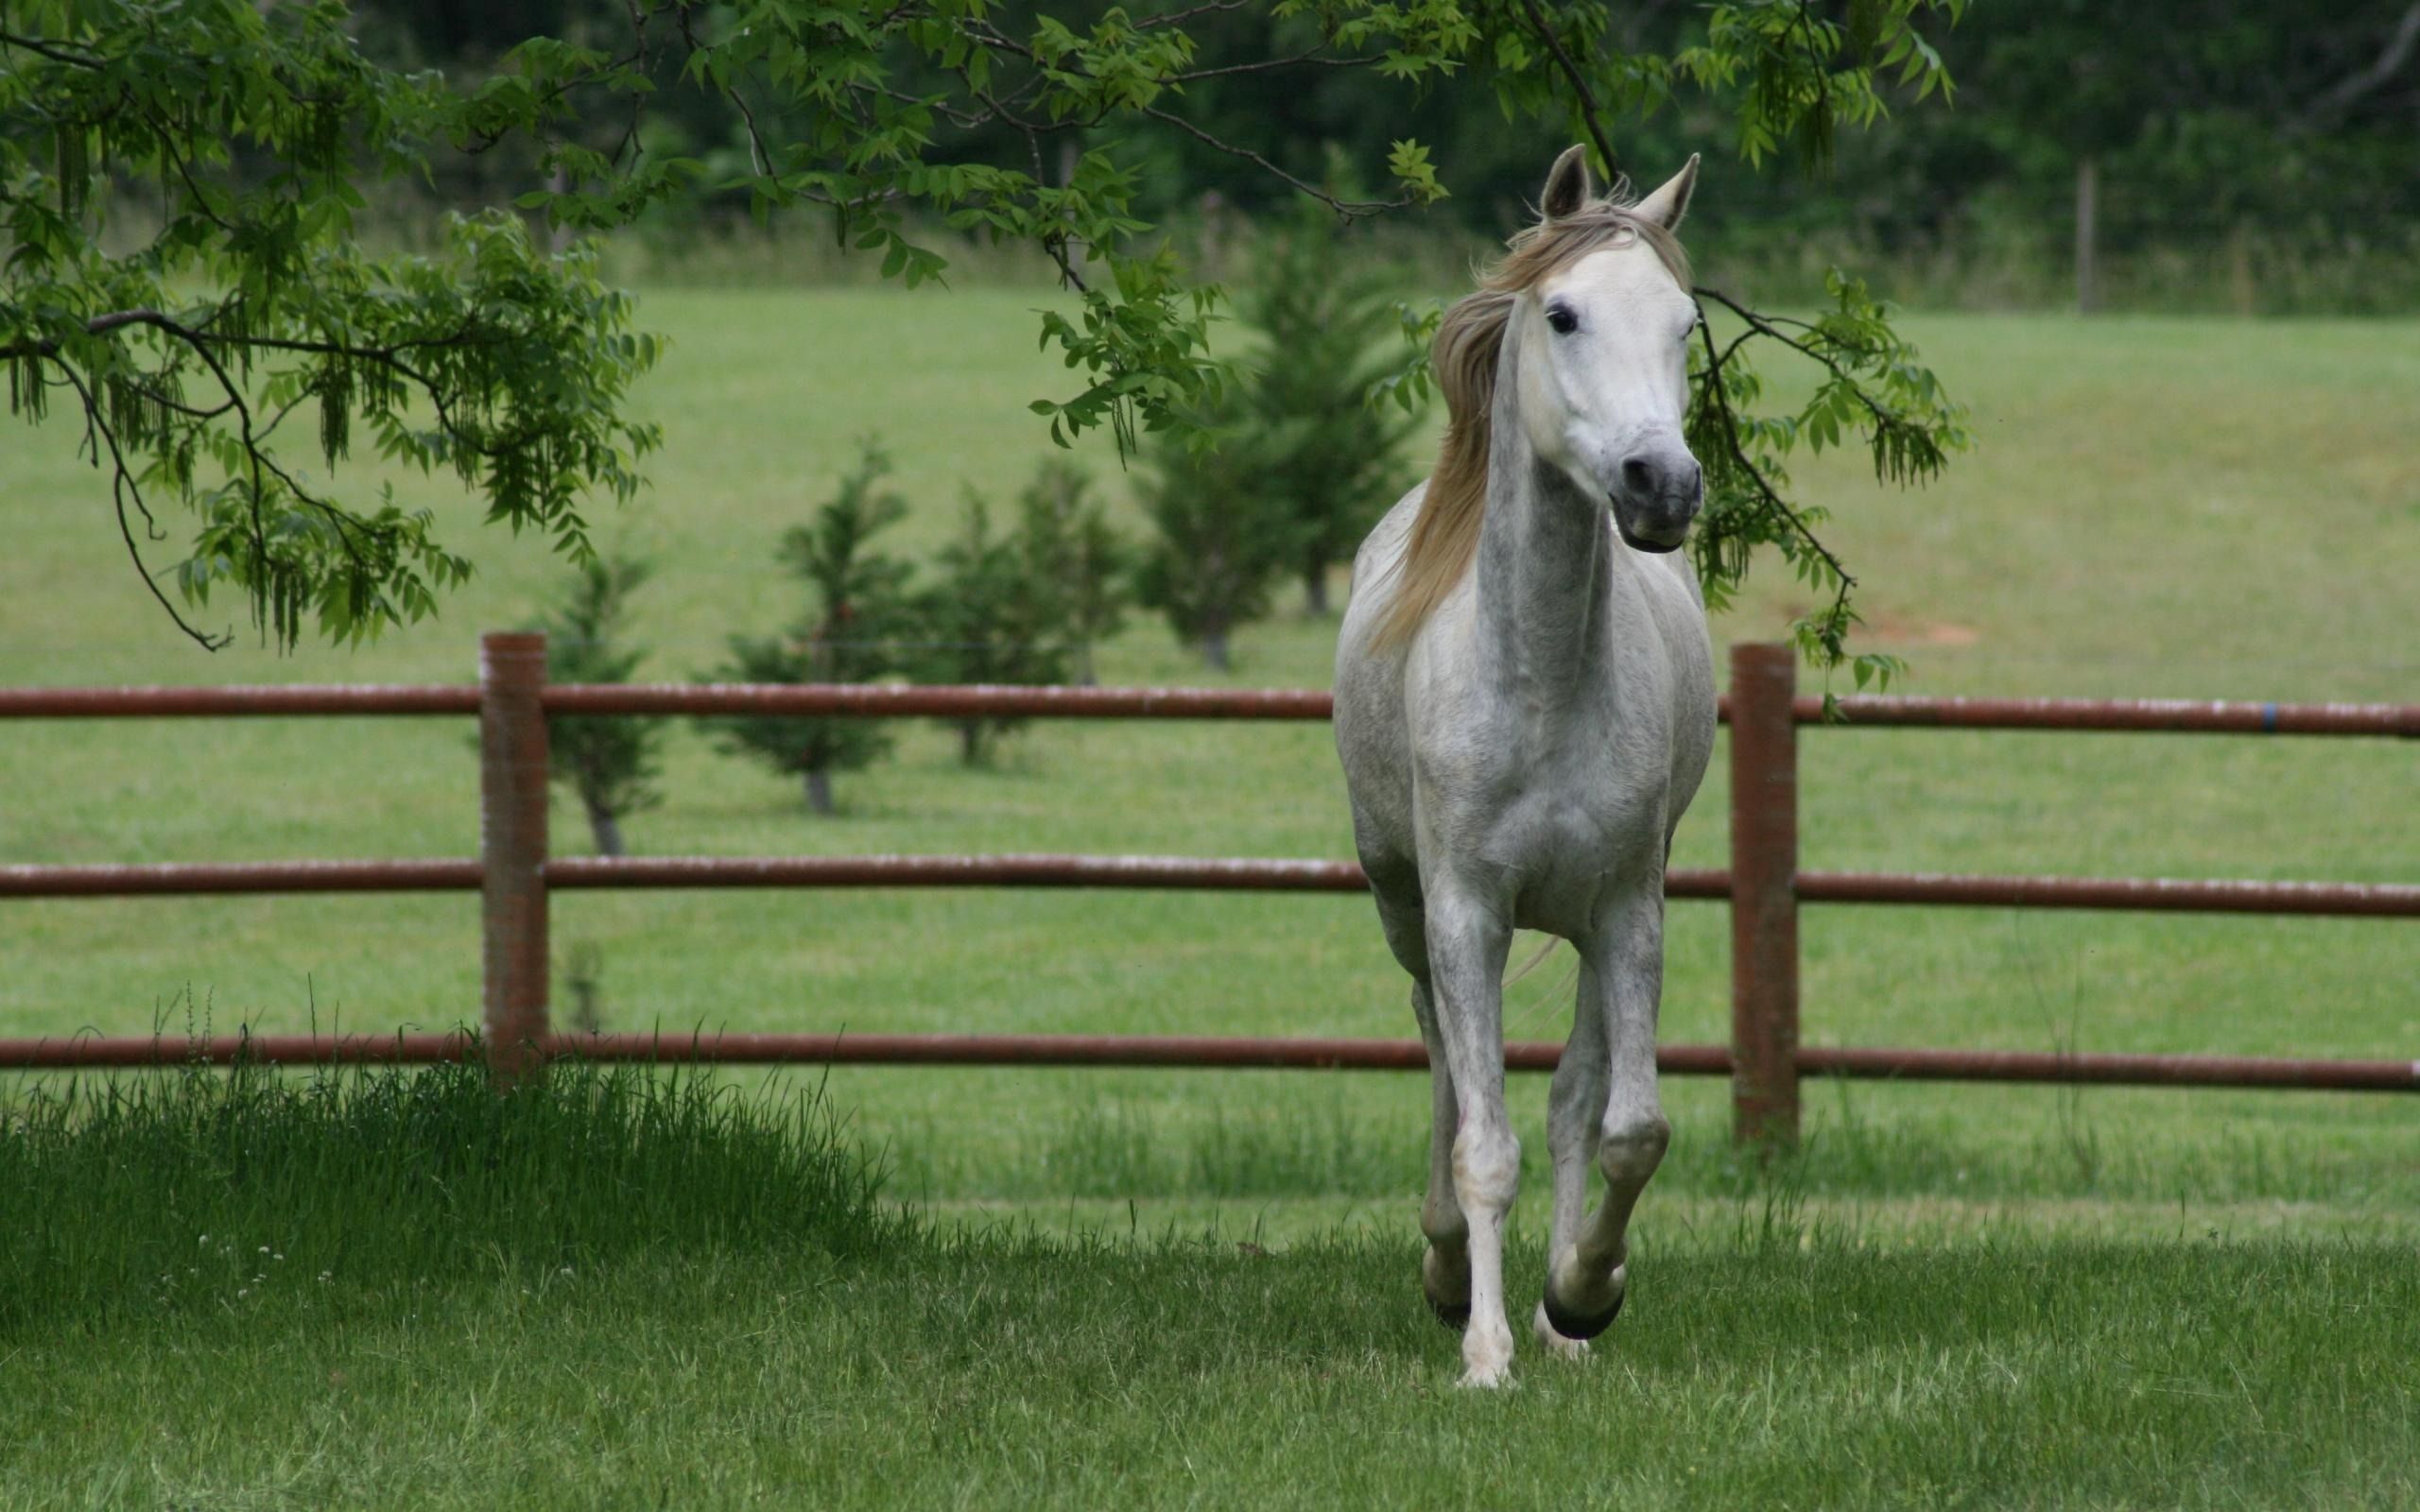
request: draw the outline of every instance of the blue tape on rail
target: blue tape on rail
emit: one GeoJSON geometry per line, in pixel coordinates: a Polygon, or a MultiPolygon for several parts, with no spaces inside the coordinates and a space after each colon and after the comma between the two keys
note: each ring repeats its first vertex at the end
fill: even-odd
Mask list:
{"type": "Polygon", "coordinates": [[[2275,733],[2278,729],[2278,705],[2273,701],[2262,705],[2262,718],[2261,727],[2264,732],[2275,733]]]}

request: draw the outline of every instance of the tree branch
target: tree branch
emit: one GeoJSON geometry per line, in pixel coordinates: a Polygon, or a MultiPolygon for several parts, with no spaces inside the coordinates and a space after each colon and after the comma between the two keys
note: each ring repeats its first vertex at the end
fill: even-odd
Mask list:
{"type": "Polygon", "coordinates": [[[1323,46],[1285,58],[1190,71],[1170,77],[1170,82],[1183,83],[1207,78],[1263,73],[1294,66],[1307,65],[1342,70],[1373,66],[1376,60],[1370,58],[1337,58],[1325,56],[1323,46]]]}
{"type": "MultiPolygon", "coordinates": [[[[137,508],[149,520],[149,511],[141,499],[140,487],[96,399],[73,369],[62,363],[60,368],[68,384],[77,390],[86,414],[88,435],[97,435],[109,450],[112,468],[112,488],[116,518],[127,551],[140,579],[178,628],[206,651],[216,651],[232,642],[232,634],[217,637],[199,630],[186,621],[174,603],[163,593],[146,566],[128,514],[127,502],[130,493],[137,508]]],[[[97,445],[90,451],[96,469],[101,461],[97,445]]]]}
{"type": "Polygon", "coordinates": [[[1582,122],[1599,152],[1609,183],[1618,182],[1624,173],[1601,120],[1602,111],[1583,72],[1564,47],[1552,26],[1533,0],[1521,0],[1522,9],[1532,27],[1573,87],[1579,100],[1582,122]]]}
{"type": "Polygon", "coordinates": [[[1834,610],[1841,610],[1858,582],[1838,557],[1816,537],[1802,516],[1780,495],[1737,440],[1738,424],[1721,378],[1722,356],[1718,356],[1709,325],[1701,318],[1698,329],[1708,358],[1704,387],[1710,402],[1719,411],[1729,457],[1746,474],[1767,505],[1782,514],[1806,545],[1823,559],[1837,578],[1834,610]]]}
{"type": "Polygon", "coordinates": [[[1324,204],[1340,215],[1351,219],[1403,207],[1412,202],[1408,196],[1390,201],[1345,201],[1288,173],[1256,151],[1231,144],[1176,114],[1155,106],[1143,106],[1140,112],[1176,128],[1219,151],[1251,163],[1307,197],[1324,204]]]}
{"type": "Polygon", "coordinates": [[[1745,323],[1754,333],[1772,337],[1823,366],[1834,376],[1848,385],[1877,421],[1890,426],[1899,421],[1868,394],[1855,377],[1828,353],[1777,327],[1772,320],[1709,286],[1694,285],[1693,294],[1719,302],[1745,323]]]}
{"type": "Polygon", "coordinates": [[[2367,66],[2337,83],[2310,106],[2290,129],[2299,135],[2330,126],[2359,101],[2390,82],[2420,44],[2420,0],[2416,0],[2404,12],[2378,56],[2367,66]]]}
{"type": "Polygon", "coordinates": [[[0,32],[0,45],[19,48],[60,64],[89,70],[98,70],[107,60],[100,56],[82,52],[71,52],[53,43],[7,32],[0,32]]]}

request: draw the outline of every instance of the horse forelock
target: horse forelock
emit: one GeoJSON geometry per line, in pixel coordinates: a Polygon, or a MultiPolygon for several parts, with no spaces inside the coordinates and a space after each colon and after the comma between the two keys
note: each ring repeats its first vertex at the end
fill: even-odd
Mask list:
{"type": "Polygon", "coordinates": [[[1393,577],[1393,595],[1375,635],[1374,649],[1383,650],[1408,640],[1461,579],[1476,555],[1486,500],[1494,397],[1504,335],[1520,295],[1592,252],[1644,243],[1684,290],[1692,283],[1685,254],[1671,232],[1615,198],[1591,200],[1568,215],[1530,226],[1511,238],[1506,255],[1478,272],[1479,288],[1445,312],[1432,344],[1431,369],[1447,406],[1448,421],[1427,489],[1393,577]]]}

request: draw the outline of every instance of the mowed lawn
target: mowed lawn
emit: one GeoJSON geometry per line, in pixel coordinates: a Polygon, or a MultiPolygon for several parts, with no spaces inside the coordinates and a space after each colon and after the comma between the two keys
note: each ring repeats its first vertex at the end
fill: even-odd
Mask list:
{"type": "MultiPolygon", "coordinates": [[[[0,1297],[0,1504],[100,1507],[1183,1506],[1559,1506],[1610,1501],[1675,1507],[2410,1505],[2420,1492],[2420,1380],[2408,1347],[2420,1298],[2411,1231],[2280,1237],[2189,1221],[2114,1239],[2014,1218],[1959,1238],[1812,1211],[1787,1177],[1681,1207],[1638,1239],[1634,1305],[1594,1360],[1573,1365],[1525,1353],[1517,1386],[1496,1395],[1456,1390],[1453,1346],[1411,1291],[1418,1242],[1406,1233],[1328,1233],[1286,1246],[1196,1230],[936,1225],[883,1215],[818,1103],[562,1070],[535,1092],[495,1099],[475,1070],[358,1074],[269,1090],[202,1076],[144,1082],[105,1106],[37,1108],[0,1133],[0,1198],[72,1187],[73,1201],[28,1205],[0,1235],[12,1289],[0,1297]]],[[[1527,1308],[1543,1257],[1530,1237],[1511,1246],[1514,1297],[1527,1308]]]]}
{"type": "MultiPolygon", "coordinates": [[[[566,1504],[731,1503],[827,1486],[843,1501],[1097,1502],[1122,1485],[1149,1502],[1562,1502],[1582,1488],[1678,1504],[2411,1503],[2411,1214],[2420,1193],[2420,1109],[2399,1097],[1809,1085],[1807,1154],[1774,1176],[1742,1169],[1726,1149],[1721,1087],[1668,1082],[1679,1138],[1639,1213],[1640,1290],[1593,1371],[1557,1375],[1525,1355],[1523,1390],[1501,1402],[1462,1401],[1413,1284],[1426,1091],[1411,1076],[841,1069],[827,1091],[931,1228],[886,1264],[666,1252],[527,1302],[512,1255],[485,1280],[229,1313],[186,1341],[131,1325],[0,1339],[0,1373],[32,1381],[50,1499],[258,1505],[561,1496],[566,1504]],[[120,1422],[78,1451],[60,1422],[120,1422]]],[[[2420,326],[1931,316],[1909,327],[1975,416],[1980,447],[1924,492],[1880,490],[1853,455],[1795,470],[1867,588],[1873,644],[1911,661],[1910,692],[2420,701],[2420,326]]],[[[557,975],[575,944],[600,952],[607,1027],[1409,1035],[1403,984],[1361,900],[1166,895],[783,893],[574,895],[556,901],[557,975]]],[[[915,512],[895,544],[931,550],[970,485],[1005,501],[1049,446],[1023,404],[1068,383],[1035,349],[1031,294],[653,294],[643,308],[676,342],[645,398],[668,434],[648,501],[599,522],[661,567],[640,606],[654,676],[701,674],[728,631],[772,629],[793,602],[769,546],[826,493],[863,432],[887,437],[915,512]]],[[[1801,743],[1807,867],[2420,882],[2420,753],[2408,742],[1809,730],[1801,743]]],[[[2408,1057],[2420,1053],[2420,930],[2405,922],[1819,907],[1802,924],[1810,1042],[2408,1057]]],[[[840,816],[810,818],[790,782],[676,734],[663,808],[628,823],[634,850],[660,854],[1005,850],[1344,856],[1350,840],[1325,728],[1106,725],[1032,726],[990,772],[962,772],[942,732],[908,725],[892,762],[839,780],[840,816]]],[[[0,732],[0,860],[74,861],[470,855],[477,835],[467,720],[16,724],[0,732]]],[[[12,903],[0,910],[0,1035],[452,1025],[476,1018],[476,904],[446,897],[12,903]]],[[[442,617],[359,651],[190,650],[126,568],[102,485],[54,426],[0,449],[0,681],[466,680],[479,629],[517,625],[561,573],[535,542],[482,532],[441,485],[403,485],[460,524],[481,574],[442,617]]],[[[1717,905],[1673,909],[1664,1038],[1719,1041],[1727,1026],[1727,922],[1717,905]]],[[[1323,685],[1333,631],[1287,593],[1277,618],[1240,636],[1236,683],[1323,685]]],[[[1140,618],[1100,658],[1105,681],[1213,682],[1159,625],[1140,618]]],[[[1543,1078],[1513,1087],[1533,1176],[1516,1221],[1524,1322],[1543,1219],[1543,1078]]],[[[1777,634],[1800,593],[1772,562],[1715,628],[1719,644],[1777,634]]],[[[1509,1033],[1551,1039],[1569,1012],[1562,960],[1509,992],[1509,1033]]],[[[1722,863],[1720,752],[1674,862],[1722,863]]],[[[1130,525],[1129,484],[1105,448],[1085,452],[1130,525]]],[[[577,810],[557,804],[557,847],[585,849],[577,810]]]]}
{"type": "MultiPolygon", "coordinates": [[[[1865,580],[1874,644],[1910,658],[1914,691],[2321,699],[2420,699],[2418,327],[1935,316],[1910,322],[1930,359],[1972,405],[1980,446],[1927,491],[1879,490],[1855,456],[1801,466],[1802,489],[1838,516],[1827,530],[1865,580]]],[[[558,958],[583,941],[599,949],[610,1027],[1406,1034],[1403,985],[1359,900],[1128,894],[774,893],[572,895],[555,904],[558,958]]],[[[863,433],[886,437],[915,510],[894,545],[922,553],[944,538],[968,486],[1005,499],[1050,447],[1022,404],[1067,381],[1034,347],[1034,294],[654,294],[644,309],[675,341],[644,398],[668,436],[644,504],[600,516],[598,534],[660,560],[639,610],[655,676],[702,673],[730,631],[775,627],[794,599],[768,546],[826,493],[863,433]]],[[[1810,730],[1803,742],[1807,867],[2409,881],[2420,878],[2420,773],[2408,742],[1810,730]]],[[[1815,1042],[2398,1057],[2420,1043],[2420,931],[2397,922],[1829,907],[1805,919],[1806,1029],[1815,1042]]],[[[894,761],[838,782],[842,816],[812,819],[788,782],[676,732],[664,808],[628,824],[634,848],[655,853],[1028,850],[1320,856],[1350,853],[1340,782],[1324,727],[1101,724],[1031,726],[992,772],[960,770],[942,732],[907,725],[894,761]]],[[[475,776],[467,720],[14,723],[0,740],[0,856],[27,862],[465,854],[476,850],[475,776]]],[[[476,907],[467,896],[14,903],[0,912],[0,1034],[182,1032],[199,1012],[216,1028],[446,1026],[476,1017],[476,907]]],[[[26,682],[466,679],[479,629],[517,625],[560,574],[538,543],[478,528],[446,485],[406,485],[458,524],[481,574],[442,617],[360,650],[235,648],[206,658],[171,632],[127,568],[98,480],[60,428],[17,432],[0,460],[13,548],[0,563],[0,679],[26,682]]],[[[1061,1186],[1036,1160],[1108,1120],[1230,1120],[1310,1107],[1411,1151],[1426,1097],[1401,1079],[849,1070],[834,1085],[925,1196],[1049,1195],[1061,1186]]],[[[2409,1115],[2379,1100],[2091,1094],[2081,1113],[2137,1140],[2318,1137],[2362,1143],[2409,1115]]],[[[1996,1145],[2058,1122],[2051,1093],[1866,1088],[1813,1106],[1996,1145]]],[[[1727,1021],[1727,925],[1720,906],[1674,908],[1665,1038],[1719,1040],[1727,1021]]],[[[1242,636],[1237,682],[1323,685],[1334,627],[1304,619],[1290,592],[1277,618],[1242,636]]],[[[1107,681],[1213,681],[1158,624],[1139,617],[1101,659],[1107,681]]],[[[1784,570],[1767,563],[1717,640],[1775,634],[1799,594],[1784,570]]],[[[1721,759],[1679,837],[1678,865],[1721,864],[1725,795],[1721,759]]],[[[1550,1038],[1567,1011],[1551,968],[1513,990],[1512,1032],[1550,1038]]],[[[1085,453],[1131,523],[1130,479],[1102,446],[1085,453]]],[[[1673,1089],[1685,1116],[1716,1118],[1708,1087],[1673,1089]]],[[[577,810],[557,805],[557,846],[585,848],[577,810]]]]}

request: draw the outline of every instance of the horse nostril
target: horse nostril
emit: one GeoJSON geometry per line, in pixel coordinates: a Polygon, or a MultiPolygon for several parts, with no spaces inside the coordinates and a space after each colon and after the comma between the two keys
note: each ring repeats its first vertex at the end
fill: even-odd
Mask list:
{"type": "Polygon", "coordinates": [[[1703,468],[1692,457],[1676,476],[1680,493],[1692,500],[1701,500],[1703,491],[1703,468]]]}
{"type": "Polygon", "coordinates": [[[1625,488],[1634,496],[1651,496],[1654,489],[1655,475],[1653,465],[1645,456],[1633,456],[1621,463],[1621,472],[1625,488]]]}

